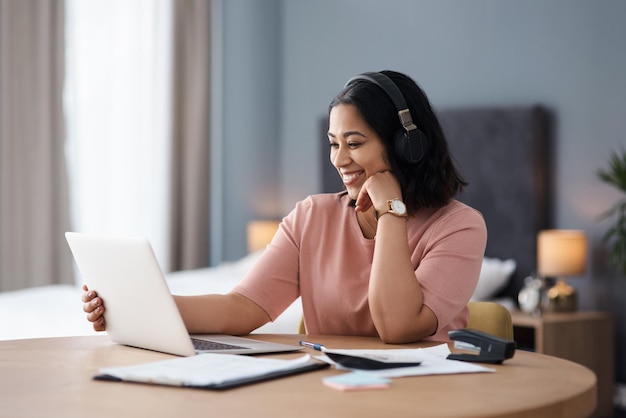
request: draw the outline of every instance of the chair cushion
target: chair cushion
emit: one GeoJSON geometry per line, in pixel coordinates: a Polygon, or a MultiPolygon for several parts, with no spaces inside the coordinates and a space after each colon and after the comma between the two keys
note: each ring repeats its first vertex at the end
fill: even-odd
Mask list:
{"type": "Polygon", "coordinates": [[[513,340],[513,326],[510,312],[504,306],[494,302],[484,302],[471,302],[467,304],[470,311],[468,328],[479,330],[498,337],[509,340],[513,340]]]}

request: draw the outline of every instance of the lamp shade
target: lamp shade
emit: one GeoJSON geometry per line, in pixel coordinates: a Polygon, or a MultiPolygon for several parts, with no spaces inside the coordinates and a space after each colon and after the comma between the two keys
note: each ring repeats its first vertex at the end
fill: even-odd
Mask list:
{"type": "Polygon", "coordinates": [[[568,276],[579,276],[585,273],[586,267],[586,262],[587,242],[585,232],[577,230],[545,230],[539,232],[537,243],[537,253],[538,273],[543,276],[549,277],[568,276]]]}
{"type": "Polygon", "coordinates": [[[271,241],[279,225],[279,221],[256,220],[248,223],[247,228],[247,243],[249,254],[265,248],[271,241]]]}

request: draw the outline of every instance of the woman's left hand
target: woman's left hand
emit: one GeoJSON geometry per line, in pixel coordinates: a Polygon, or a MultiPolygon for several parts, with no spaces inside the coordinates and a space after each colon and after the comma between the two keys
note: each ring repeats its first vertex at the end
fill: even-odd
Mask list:
{"type": "Polygon", "coordinates": [[[365,212],[373,207],[378,208],[384,206],[386,201],[397,198],[402,199],[402,194],[399,182],[390,170],[386,170],[374,174],[367,179],[360,190],[355,203],[355,210],[365,212]]]}

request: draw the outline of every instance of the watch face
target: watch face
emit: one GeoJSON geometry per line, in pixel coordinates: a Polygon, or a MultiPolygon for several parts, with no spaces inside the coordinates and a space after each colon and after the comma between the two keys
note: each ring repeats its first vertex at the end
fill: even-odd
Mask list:
{"type": "Polygon", "coordinates": [[[405,204],[401,201],[397,199],[391,201],[391,204],[393,211],[397,213],[402,215],[406,213],[406,209],[405,204]]]}

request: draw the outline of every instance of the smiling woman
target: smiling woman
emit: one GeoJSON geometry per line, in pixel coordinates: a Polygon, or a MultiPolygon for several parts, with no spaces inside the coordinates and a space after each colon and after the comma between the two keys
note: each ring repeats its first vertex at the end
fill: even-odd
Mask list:
{"type": "Polygon", "coordinates": [[[388,159],[379,157],[386,154],[382,141],[377,134],[362,118],[357,107],[347,104],[336,106],[330,114],[329,122],[330,160],[337,169],[350,198],[356,200],[363,184],[371,175],[389,170],[388,159]]]}
{"type": "MultiPolygon", "coordinates": [[[[245,334],[277,318],[295,300],[301,296],[306,331],[312,334],[376,336],[386,343],[405,343],[425,339],[446,341],[450,330],[466,327],[468,318],[467,304],[478,280],[486,239],[485,223],[480,213],[452,197],[464,184],[453,164],[441,129],[425,95],[413,80],[401,73],[385,71],[358,81],[350,81],[331,102],[328,134],[331,147],[331,160],[348,190],[339,193],[312,195],[299,202],[282,221],[270,244],[242,281],[228,295],[208,294],[174,297],[189,333],[245,334]],[[368,80],[373,77],[388,79],[406,98],[407,107],[398,109],[383,89],[368,80]],[[417,143],[422,155],[412,153],[413,141],[421,141],[423,135],[414,135],[417,128],[428,137],[428,146],[417,143]],[[407,138],[410,147],[396,145],[407,138]],[[409,113],[420,119],[411,119],[409,113]]],[[[98,331],[105,330],[105,302],[94,289],[85,289],[82,299],[87,317],[98,331]]]]}

